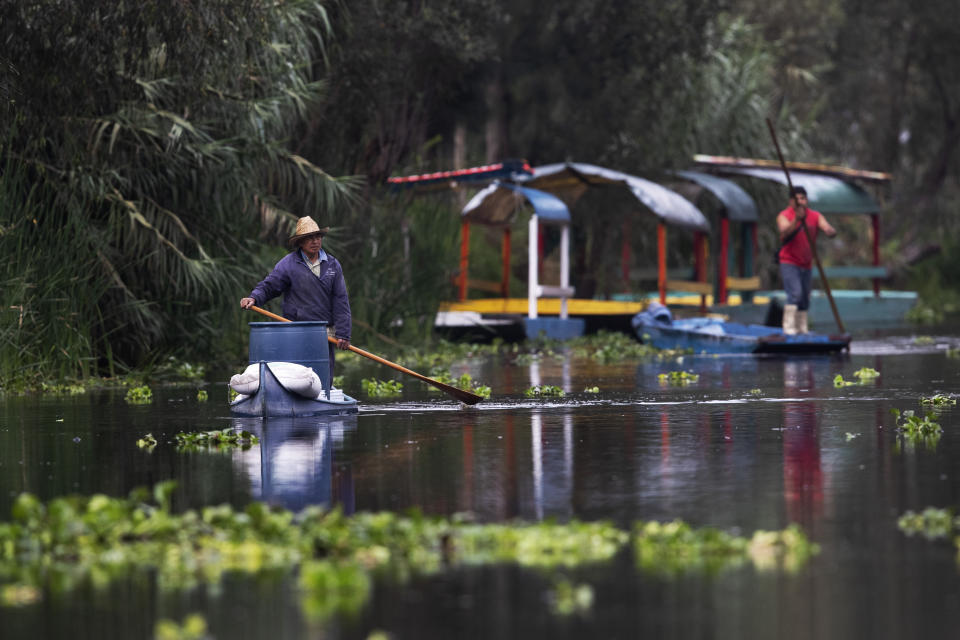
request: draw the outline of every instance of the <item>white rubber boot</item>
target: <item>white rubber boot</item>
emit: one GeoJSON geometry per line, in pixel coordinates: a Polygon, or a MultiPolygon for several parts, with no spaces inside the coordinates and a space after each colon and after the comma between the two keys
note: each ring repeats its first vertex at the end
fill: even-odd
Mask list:
{"type": "Polygon", "coordinates": [[[797,305],[784,305],[783,314],[783,330],[786,335],[797,335],[797,327],[796,323],[797,319],[797,305]]]}
{"type": "Polygon", "coordinates": [[[796,314],[796,329],[799,334],[805,334],[809,333],[808,322],[808,311],[800,311],[798,310],[796,314]]]}

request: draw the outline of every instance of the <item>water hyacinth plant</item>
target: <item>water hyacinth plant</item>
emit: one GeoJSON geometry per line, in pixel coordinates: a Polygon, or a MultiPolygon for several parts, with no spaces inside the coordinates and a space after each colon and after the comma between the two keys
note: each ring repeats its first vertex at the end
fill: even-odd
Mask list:
{"type": "Polygon", "coordinates": [[[862,385],[874,382],[881,375],[878,371],[869,367],[863,367],[852,374],[858,381],[848,381],[843,378],[842,374],[837,374],[833,381],[834,387],[841,388],[858,384],[862,385]]]}
{"type": "Polygon", "coordinates": [[[361,384],[365,393],[372,398],[388,398],[399,397],[402,392],[403,386],[401,382],[394,380],[385,381],[363,378],[361,384]]]}
{"type": "Polygon", "coordinates": [[[552,385],[536,385],[526,389],[524,395],[529,398],[550,397],[562,397],[566,395],[562,388],[552,385]]]}
{"type": "MultiPolygon", "coordinates": [[[[688,571],[713,570],[750,560],[758,569],[795,569],[818,550],[798,528],[758,533],[746,539],[710,529],[697,530],[684,523],[639,523],[627,532],[607,522],[476,524],[463,517],[428,517],[414,511],[404,515],[389,512],[346,514],[310,506],[297,514],[256,502],[239,511],[227,504],[176,513],[171,510],[174,482],[156,484],[152,492],[139,488],[123,499],[104,495],[60,497],[44,503],[26,492],[16,499],[9,522],[0,523],[0,605],[23,606],[42,599],[51,584],[63,593],[89,585],[95,576],[98,585],[135,575],[154,580],[163,591],[179,591],[217,584],[226,571],[254,575],[264,572],[299,573],[298,585],[302,608],[308,617],[323,619],[335,613],[357,611],[370,596],[376,575],[388,575],[400,580],[437,573],[453,567],[511,563],[567,581],[562,571],[610,561],[632,540],[639,567],[645,570],[688,571]]],[[[552,595],[558,613],[581,611],[592,603],[589,590],[571,582],[567,587],[555,581],[552,595]]]]}
{"type": "Polygon", "coordinates": [[[152,391],[149,386],[145,385],[129,388],[125,396],[125,401],[130,404],[150,404],[153,400],[152,391]]]}
{"type": "Polygon", "coordinates": [[[891,413],[895,416],[897,431],[903,438],[909,448],[917,444],[922,444],[931,449],[935,448],[940,438],[942,431],[940,424],[935,421],[933,413],[928,413],[921,419],[912,409],[901,412],[897,409],[891,409],[891,413]]]}
{"type": "MultiPolygon", "coordinates": [[[[475,393],[485,399],[489,398],[491,394],[491,388],[481,384],[473,380],[469,373],[464,373],[455,379],[451,374],[448,369],[441,368],[433,371],[427,376],[444,384],[475,393]]],[[[430,390],[439,392],[441,390],[431,386],[430,390]]]]}
{"type": "Polygon", "coordinates": [[[953,536],[955,530],[960,530],[960,518],[955,518],[952,510],[928,507],[919,513],[907,510],[898,520],[898,528],[909,536],[920,535],[928,539],[946,538],[953,536]]]}
{"type": "Polygon", "coordinates": [[[152,434],[148,433],[141,438],[136,441],[136,444],[139,448],[144,449],[151,450],[157,445],[157,441],[152,434]]]}
{"type": "Polygon", "coordinates": [[[238,448],[246,450],[260,442],[257,436],[245,430],[238,431],[230,428],[226,429],[185,433],[179,431],[174,437],[174,441],[179,451],[223,450],[223,449],[238,448]]]}
{"type": "Polygon", "coordinates": [[[685,386],[689,384],[696,383],[699,379],[699,375],[691,372],[681,371],[671,371],[667,373],[662,373],[658,375],[658,379],[661,385],[685,386]]]}
{"type": "Polygon", "coordinates": [[[819,552],[819,547],[808,539],[795,523],[783,531],[757,531],[750,538],[733,535],[713,528],[695,529],[680,520],[667,523],[653,522],[637,522],[634,526],[634,557],[639,569],[660,574],[672,574],[689,572],[694,570],[712,573],[749,562],[759,569],[782,569],[795,572],[806,563],[808,559],[819,552]]]}
{"type": "Polygon", "coordinates": [[[950,397],[942,394],[937,394],[931,397],[921,397],[920,403],[926,405],[931,405],[937,407],[949,406],[956,405],[957,403],[956,399],[950,397]]]}

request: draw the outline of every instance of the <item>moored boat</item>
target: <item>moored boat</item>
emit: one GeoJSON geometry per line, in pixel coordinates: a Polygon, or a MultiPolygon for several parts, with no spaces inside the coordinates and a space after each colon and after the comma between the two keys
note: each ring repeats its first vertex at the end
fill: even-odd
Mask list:
{"type": "Polygon", "coordinates": [[[699,317],[674,320],[666,307],[654,302],[648,309],[635,315],[632,322],[637,337],[644,342],[661,349],[689,349],[696,353],[722,354],[727,353],[827,353],[848,349],[851,338],[848,334],[830,335],[814,333],[787,335],[780,328],[761,325],[735,323],[712,317],[699,317]]]}

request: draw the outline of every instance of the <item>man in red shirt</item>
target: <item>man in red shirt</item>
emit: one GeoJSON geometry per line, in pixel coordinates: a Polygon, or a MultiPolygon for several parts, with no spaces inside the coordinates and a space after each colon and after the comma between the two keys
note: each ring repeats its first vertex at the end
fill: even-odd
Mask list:
{"type": "Polygon", "coordinates": [[[800,225],[805,223],[811,241],[815,242],[818,230],[822,230],[828,237],[836,236],[836,231],[819,212],[808,208],[806,189],[801,186],[794,186],[790,195],[790,206],[778,214],[777,223],[781,244],[778,255],[786,299],[783,315],[783,332],[789,335],[808,332],[808,312],[810,300],[813,255],[810,242],[800,225]]]}

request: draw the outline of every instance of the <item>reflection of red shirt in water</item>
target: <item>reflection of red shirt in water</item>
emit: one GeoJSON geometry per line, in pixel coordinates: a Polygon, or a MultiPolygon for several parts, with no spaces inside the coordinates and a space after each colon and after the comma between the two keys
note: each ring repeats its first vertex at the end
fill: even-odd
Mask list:
{"type": "MultiPolygon", "coordinates": [[[[821,464],[817,406],[812,402],[785,402],[783,419],[784,493],[789,521],[801,524],[809,532],[814,530],[814,526],[822,514],[824,481],[821,464]]],[[[795,365],[796,369],[792,372],[785,372],[785,393],[790,394],[799,392],[799,396],[810,396],[814,385],[813,371],[809,364],[795,365]]]]}
{"type": "MultiPolygon", "coordinates": [[[[801,229],[791,239],[779,252],[779,259],[781,263],[791,264],[803,268],[808,269],[812,267],[812,254],[810,245],[805,234],[801,229]]],[[[811,238],[815,243],[821,213],[808,208],[805,221],[811,238]]],[[[795,210],[791,207],[780,212],[789,222],[793,222],[796,216],[795,210]]]]}

